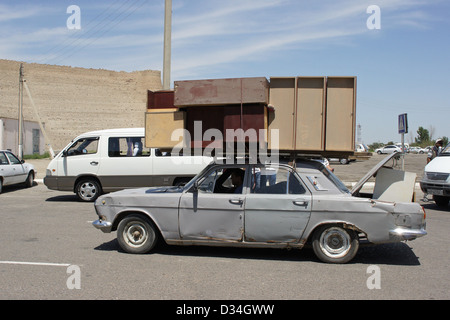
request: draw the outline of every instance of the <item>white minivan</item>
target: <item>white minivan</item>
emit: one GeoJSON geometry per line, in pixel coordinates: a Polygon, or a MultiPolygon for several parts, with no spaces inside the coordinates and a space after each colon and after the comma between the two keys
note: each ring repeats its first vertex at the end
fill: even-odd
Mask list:
{"type": "Polygon", "coordinates": [[[166,152],[162,152],[158,149],[144,147],[145,135],[144,128],[130,128],[126,129],[113,129],[88,132],[77,137],[68,144],[50,163],[47,168],[44,183],[49,189],[75,192],[80,200],[93,202],[100,194],[128,188],[183,185],[210,163],[213,159],[209,157],[197,156],[172,156],[166,152]]]}
{"type": "Polygon", "coordinates": [[[420,183],[421,188],[424,193],[432,195],[435,202],[439,207],[446,207],[450,200],[450,143],[439,153],[440,154],[436,157],[425,166],[424,173],[423,177],[420,183]]]}

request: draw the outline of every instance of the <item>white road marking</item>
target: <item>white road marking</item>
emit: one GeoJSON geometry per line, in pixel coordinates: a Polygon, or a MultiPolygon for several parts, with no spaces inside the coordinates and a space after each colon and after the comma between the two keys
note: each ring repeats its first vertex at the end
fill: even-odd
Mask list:
{"type": "Polygon", "coordinates": [[[61,263],[55,263],[29,262],[11,261],[0,261],[0,264],[4,264],[23,265],[44,266],[51,266],[66,267],[71,266],[71,264],[61,263]]]}

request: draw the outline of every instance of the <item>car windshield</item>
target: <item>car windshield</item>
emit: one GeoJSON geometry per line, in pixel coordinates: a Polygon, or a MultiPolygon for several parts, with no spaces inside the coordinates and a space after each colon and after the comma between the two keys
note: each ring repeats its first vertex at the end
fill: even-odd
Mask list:
{"type": "Polygon", "coordinates": [[[450,142],[440,153],[439,155],[446,156],[450,156],[450,142]]]}
{"type": "Polygon", "coordinates": [[[192,187],[195,181],[199,179],[199,177],[203,176],[210,168],[210,165],[207,166],[193,178],[187,183],[183,186],[182,187],[183,189],[188,190],[192,187]]]}

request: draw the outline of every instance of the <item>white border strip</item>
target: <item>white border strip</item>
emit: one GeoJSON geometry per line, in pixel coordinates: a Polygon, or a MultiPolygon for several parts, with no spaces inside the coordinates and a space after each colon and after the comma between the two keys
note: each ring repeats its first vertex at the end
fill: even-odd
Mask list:
{"type": "Polygon", "coordinates": [[[50,263],[32,262],[27,262],[9,261],[0,261],[0,264],[7,264],[20,265],[24,265],[43,266],[52,266],[67,267],[71,265],[72,264],[56,263],[50,263]]]}

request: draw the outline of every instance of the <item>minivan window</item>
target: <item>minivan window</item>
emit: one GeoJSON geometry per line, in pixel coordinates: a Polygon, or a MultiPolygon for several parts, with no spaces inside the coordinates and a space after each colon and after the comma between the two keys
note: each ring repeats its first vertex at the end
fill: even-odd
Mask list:
{"type": "Polygon", "coordinates": [[[92,137],[88,138],[82,138],[73,143],[67,150],[64,155],[71,156],[89,154],[96,154],[98,150],[98,142],[99,138],[97,137],[92,137]]]}
{"type": "Polygon", "coordinates": [[[150,149],[144,147],[144,137],[110,137],[108,143],[108,157],[146,157],[150,156],[150,149]]]}

